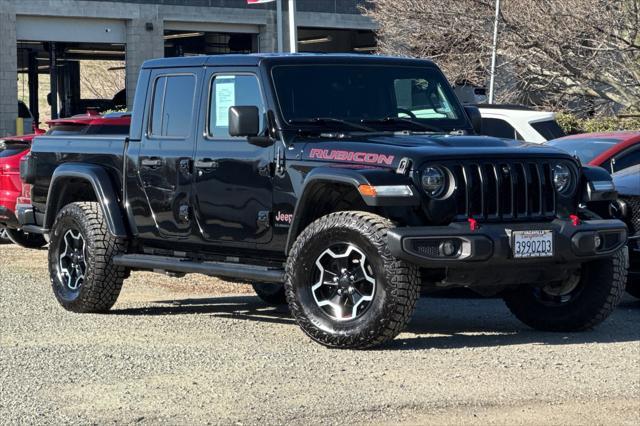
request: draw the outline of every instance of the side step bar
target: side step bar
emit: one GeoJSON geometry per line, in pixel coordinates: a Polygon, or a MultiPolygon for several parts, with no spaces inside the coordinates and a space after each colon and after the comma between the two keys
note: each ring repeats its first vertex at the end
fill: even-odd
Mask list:
{"type": "Polygon", "coordinates": [[[135,269],[188,273],[200,273],[205,275],[238,279],[242,280],[279,283],[284,281],[284,270],[282,269],[232,263],[200,261],[194,261],[189,259],[140,254],[125,254],[115,256],[113,259],[114,264],[135,269]]]}
{"type": "Polygon", "coordinates": [[[40,227],[36,225],[23,225],[20,229],[25,232],[29,233],[38,234],[44,234],[48,231],[41,227],[40,227]]]}

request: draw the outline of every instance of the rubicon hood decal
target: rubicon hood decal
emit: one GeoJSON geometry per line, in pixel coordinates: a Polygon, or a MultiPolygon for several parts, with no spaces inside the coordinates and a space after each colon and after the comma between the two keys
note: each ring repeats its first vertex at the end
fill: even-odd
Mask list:
{"type": "Polygon", "coordinates": [[[313,148],[309,151],[309,158],[312,159],[329,160],[344,161],[367,164],[393,165],[394,155],[388,155],[371,152],[356,151],[338,150],[313,148]]]}

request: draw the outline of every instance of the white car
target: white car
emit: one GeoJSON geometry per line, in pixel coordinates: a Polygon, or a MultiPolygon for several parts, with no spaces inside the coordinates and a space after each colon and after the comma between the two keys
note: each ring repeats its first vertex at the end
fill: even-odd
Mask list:
{"type": "Polygon", "coordinates": [[[555,120],[555,113],[532,110],[522,106],[500,105],[478,105],[482,119],[482,135],[521,140],[534,143],[542,143],[559,137],[566,136],[564,132],[555,120]]]}

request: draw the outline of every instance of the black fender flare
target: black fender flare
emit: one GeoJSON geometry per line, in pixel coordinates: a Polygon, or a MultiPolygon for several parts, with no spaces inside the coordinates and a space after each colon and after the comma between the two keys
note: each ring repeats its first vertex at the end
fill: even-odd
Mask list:
{"type": "Polygon", "coordinates": [[[120,238],[126,238],[129,236],[124,222],[122,213],[118,203],[118,197],[107,172],[103,167],[92,164],[66,163],[57,167],[53,173],[48,193],[44,225],[44,230],[50,230],[57,214],[57,206],[58,200],[55,195],[69,179],[81,180],[89,183],[92,187],[98,202],[101,207],[109,232],[114,236],[120,238]]]}
{"type": "Polygon", "coordinates": [[[396,173],[395,170],[382,168],[357,169],[340,167],[318,167],[309,172],[305,178],[298,195],[292,221],[287,238],[286,253],[288,253],[300,232],[310,206],[310,196],[318,186],[337,183],[352,186],[360,195],[365,204],[372,207],[391,206],[415,206],[420,205],[420,198],[418,193],[414,188],[412,197],[388,197],[382,198],[362,195],[358,190],[360,185],[370,185],[374,186],[387,185],[408,185],[413,187],[413,183],[408,176],[396,173]]]}

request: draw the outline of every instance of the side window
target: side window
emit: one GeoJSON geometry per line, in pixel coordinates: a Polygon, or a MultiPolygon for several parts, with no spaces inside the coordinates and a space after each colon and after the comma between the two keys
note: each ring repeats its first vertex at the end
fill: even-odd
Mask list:
{"type": "Polygon", "coordinates": [[[614,171],[617,171],[625,169],[635,165],[640,164],[640,147],[634,147],[630,149],[615,157],[614,171]]]}
{"type": "Polygon", "coordinates": [[[194,75],[171,75],[169,76],[162,76],[156,79],[154,88],[152,109],[150,117],[151,121],[149,127],[151,136],[159,137],[186,138],[190,133],[193,114],[196,79],[194,75]]]}
{"type": "Polygon", "coordinates": [[[257,106],[260,113],[260,129],[264,129],[264,122],[265,108],[263,99],[257,77],[254,75],[216,75],[211,85],[208,125],[209,137],[220,139],[227,139],[231,138],[228,131],[229,125],[229,108],[233,106],[257,106]]]}
{"type": "Polygon", "coordinates": [[[501,138],[514,139],[523,140],[522,136],[508,123],[504,120],[491,118],[482,118],[482,133],[487,136],[491,136],[501,138]]]}

